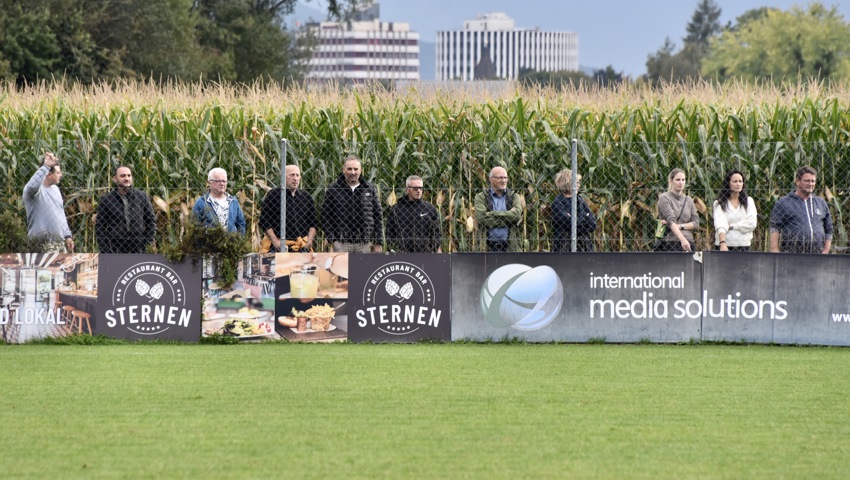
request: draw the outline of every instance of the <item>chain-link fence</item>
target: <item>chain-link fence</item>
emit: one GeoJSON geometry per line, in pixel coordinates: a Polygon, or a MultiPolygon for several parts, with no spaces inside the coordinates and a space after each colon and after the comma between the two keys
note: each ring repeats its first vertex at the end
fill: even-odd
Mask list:
{"type": "MultiPolygon", "coordinates": [[[[25,142],[5,141],[0,152],[4,159],[0,168],[6,206],[2,226],[5,252],[67,247],[69,234],[77,252],[155,251],[181,237],[190,221],[225,225],[248,236],[257,252],[278,249],[282,215],[290,249],[324,251],[334,248],[355,250],[471,252],[503,247],[520,251],[569,251],[572,203],[563,193],[571,184],[571,177],[556,183],[559,172],[571,167],[572,141],[566,140],[529,144],[513,137],[497,143],[347,142],[283,142],[106,142],[83,145],[61,141],[25,142]],[[283,216],[278,205],[283,163],[298,166],[298,193],[287,195],[283,216]],[[115,175],[118,165],[128,165],[133,187],[147,195],[124,195],[119,190],[128,184],[127,171],[115,175]],[[41,165],[48,150],[58,157],[61,177],[41,165]],[[15,244],[16,235],[28,224],[31,239],[15,244]],[[349,155],[359,158],[359,172],[346,169],[349,155]],[[506,186],[508,195],[497,194],[506,186]]],[[[581,203],[577,201],[579,248],[605,252],[645,251],[652,250],[659,195],[668,189],[668,173],[680,167],[688,178],[685,193],[694,200],[699,223],[693,227],[697,250],[714,249],[715,237],[712,208],[726,173],[736,168],[746,177],[745,188],[759,210],[751,250],[766,251],[769,245],[769,216],[777,201],[795,188],[795,170],[807,164],[818,170],[815,194],[825,199],[834,225],[833,252],[847,249],[847,220],[844,215],[848,195],[849,145],[822,143],[738,142],[599,144],[575,141],[581,203]]]]}

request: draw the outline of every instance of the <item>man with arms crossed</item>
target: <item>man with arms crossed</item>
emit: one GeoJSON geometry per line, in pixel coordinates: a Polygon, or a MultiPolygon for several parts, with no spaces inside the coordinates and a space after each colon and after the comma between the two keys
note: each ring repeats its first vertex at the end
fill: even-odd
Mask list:
{"type": "Polygon", "coordinates": [[[796,190],[779,199],[772,210],[770,218],[770,252],[805,253],[814,253],[829,254],[833,232],[831,217],[826,201],[822,198],[814,195],[817,171],[808,165],[797,169],[795,180],[796,190]]]}
{"type": "Polygon", "coordinates": [[[486,251],[521,251],[521,244],[519,226],[522,216],[523,205],[521,197],[507,188],[508,178],[506,169],[502,167],[494,167],[489,174],[490,187],[476,195],[474,201],[474,209],[479,228],[479,246],[483,247],[486,241],[486,251]]]}
{"type": "Polygon", "coordinates": [[[363,178],[360,159],[351,155],[345,158],[343,172],[335,182],[328,187],[322,206],[322,225],[327,239],[332,242],[334,252],[363,253],[378,253],[382,251],[381,241],[383,236],[381,204],[374,187],[363,178]]]}
{"type": "Polygon", "coordinates": [[[417,253],[440,253],[441,230],[439,216],[434,206],[422,200],[424,186],[422,178],[414,175],[407,178],[406,183],[406,195],[398,200],[389,213],[387,223],[387,242],[400,252],[417,253]]]}
{"type": "Polygon", "coordinates": [[[98,203],[95,229],[98,245],[102,253],[145,253],[148,246],[153,242],[156,231],[156,220],[150,200],[147,194],[133,187],[133,177],[130,168],[126,166],[121,166],[116,169],[113,180],[116,185],[115,189],[103,196],[98,203]]]}

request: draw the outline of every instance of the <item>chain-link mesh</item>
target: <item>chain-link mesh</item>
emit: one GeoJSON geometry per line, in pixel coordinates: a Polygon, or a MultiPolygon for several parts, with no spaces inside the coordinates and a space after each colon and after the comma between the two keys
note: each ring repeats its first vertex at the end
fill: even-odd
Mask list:
{"type": "MultiPolygon", "coordinates": [[[[512,138],[498,143],[426,143],[290,142],[285,163],[300,166],[298,189],[287,197],[285,237],[290,249],[328,251],[333,248],[380,248],[385,251],[485,252],[489,240],[507,240],[508,249],[522,251],[569,251],[569,216],[572,200],[567,201],[555,180],[558,173],[570,167],[571,141],[528,143],[512,138]],[[504,167],[509,195],[489,195],[492,168],[504,167]],[[349,184],[343,170],[346,156],[357,155],[362,169],[360,179],[349,184]]],[[[85,145],[65,142],[7,141],[2,147],[3,162],[0,171],[7,207],[2,226],[5,251],[38,251],[65,246],[65,219],[77,252],[156,251],[180,237],[192,221],[218,222],[224,219],[239,231],[241,218],[255,251],[275,250],[281,237],[279,208],[282,142],[107,142],[85,145]],[[46,151],[55,152],[63,175],[58,184],[64,208],[57,207],[55,189],[45,185],[46,170],[39,167],[46,151]],[[235,202],[203,200],[213,186],[207,177],[214,167],[222,168],[228,177],[223,189],[235,202]],[[115,170],[120,165],[130,166],[134,188],[145,195],[131,198],[116,195],[115,170]],[[26,231],[28,219],[34,238],[47,231],[51,238],[15,242],[17,232],[26,231]],[[153,222],[147,219],[149,198],[153,222]]],[[[746,190],[758,208],[757,225],[753,233],[752,251],[767,251],[769,244],[769,216],[778,200],[794,189],[794,171],[806,164],[818,170],[815,194],[825,199],[834,225],[833,251],[844,252],[847,246],[847,220],[843,214],[847,200],[848,146],[843,144],[766,142],[636,143],[587,143],[577,140],[577,160],[580,183],[578,211],[586,204],[579,233],[585,248],[603,252],[647,251],[652,249],[659,195],[667,190],[667,175],[674,167],[683,169],[688,179],[685,193],[694,200],[700,224],[694,229],[696,250],[713,249],[715,240],[712,206],[726,172],[738,169],[746,176],[746,190]]]]}

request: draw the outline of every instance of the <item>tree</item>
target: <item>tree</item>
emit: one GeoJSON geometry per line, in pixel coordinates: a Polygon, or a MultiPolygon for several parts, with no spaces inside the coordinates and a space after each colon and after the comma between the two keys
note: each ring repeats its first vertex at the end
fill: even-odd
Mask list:
{"type": "Polygon", "coordinates": [[[683,48],[675,53],[675,45],[669,38],[665,38],[665,43],[655,54],[648,57],[646,62],[647,70],[646,78],[655,84],[663,80],[671,82],[685,81],[700,78],[701,64],[710,47],[710,40],[722,30],[719,21],[721,10],[713,0],[700,0],[686,28],[687,34],[684,38],[683,48]]]}
{"type": "Polygon", "coordinates": [[[720,33],[721,27],[719,20],[721,14],[721,10],[713,0],[701,0],[692,16],[691,20],[686,27],[687,34],[684,41],[685,46],[695,47],[699,53],[704,53],[708,50],[710,39],[720,33]]]}
{"type": "Polygon", "coordinates": [[[517,80],[530,87],[540,87],[544,88],[549,87],[559,90],[569,87],[574,88],[583,84],[587,85],[592,82],[591,77],[580,71],[565,71],[567,70],[549,72],[547,71],[537,71],[526,68],[519,68],[517,80]]]}
{"type": "Polygon", "coordinates": [[[850,27],[837,12],[836,7],[827,8],[819,3],[812,3],[805,9],[794,6],[788,12],[772,9],[759,14],[747,15],[745,23],[725,32],[712,42],[711,51],[705,62],[702,74],[722,79],[735,78],[753,80],[760,78],[769,78],[778,83],[800,78],[804,80],[843,79],[850,78],[850,27]]]}
{"type": "MultiPolygon", "coordinates": [[[[309,54],[309,37],[297,38],[283,27],[282,16],[292,12],[295,0],[0,0],[0,78],[13,79],[20,84],[53,77],[63,77],[84,82],[120,77],[189,80],[205,79],[249,82],[260,77],[280,80],[300,77],[304,58],[309,54]]],[[[343,9],[355,7],[361,0],[330,0],[327,5],[330,15],[341,15],[343,9]]]]}
{"type": "Polygon", "coordinates": [[[622,71],[618,72],[614,69],[612,65],[608,65],[606,68],[593,71],[593,78],[597,84],[603,87],[615,86],[621,84],[624,80],[623,73],[622,71]]]}

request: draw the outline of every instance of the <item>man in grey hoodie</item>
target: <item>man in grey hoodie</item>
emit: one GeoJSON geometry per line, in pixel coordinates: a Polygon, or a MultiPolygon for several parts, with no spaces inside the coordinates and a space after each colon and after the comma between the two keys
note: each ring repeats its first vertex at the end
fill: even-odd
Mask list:
{"type": "Polygon", "coordinates": [[[771,213],[770,222],[770,251],[775,252],[828,254],[830,250],[833,232],[833,227],[828,206],[824,199],[814,195],[817,171],[809,166],[799,167],[796,173],[795,180],[796,190],[778,200],[771,213]]]}
{"type": "Polygon", "coordinates": [[[63,199],[58,187],[62,174],[58,159],[51,152],[47,152],[41,165],[26,185],[23,192],[23,199],[27,215],[28,229],[29,238],[44,236],[53,238],[57,244],[55,250],[66,250],[70,253],[74,253],[74,241],[65,215],[63,199]]]}

